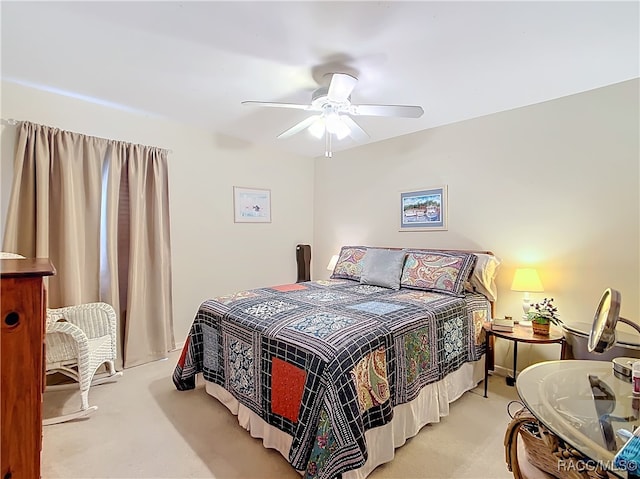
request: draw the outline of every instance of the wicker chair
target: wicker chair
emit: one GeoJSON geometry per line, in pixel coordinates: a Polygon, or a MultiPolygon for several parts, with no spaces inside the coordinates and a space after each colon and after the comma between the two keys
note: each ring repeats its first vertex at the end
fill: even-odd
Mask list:
{"type": "MultiPolygon", "coordinates": [[[[116,358],[116,314],[114,308],[106,303],[98,302],[47,310],[46,337],[46,374],[61,373],[78,382],[81,394],[81,406],[79,411],[43,420],[44,425],[55,424],[86,416],[97,410],[97,406],[89,406],[88,397],[90,386],[104,383],[122,375],[122,372],[116,372],[114,362],[116,358]],[[107,366],[107,371],[99,377],[95,376],[98,368],[104,364],[107,366]]],[[[69,385],[47,386],[47,390],[58,389],[69,385]]]]}

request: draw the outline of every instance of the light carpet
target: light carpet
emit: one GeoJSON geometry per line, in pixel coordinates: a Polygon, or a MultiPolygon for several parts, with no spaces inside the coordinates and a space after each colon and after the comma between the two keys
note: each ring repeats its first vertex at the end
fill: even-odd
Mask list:
{"type": "MultiPolygon", "coordinates": [[[[238,423],[236,418],[219,402],[207,394],[202,386],[190,391],[178,392],[173,385],[171,375],[180,353],[176,350],[168,359],[125,370],[123,376],[116,382],[93,387],[90,391],[89,401],[100,408],[87,418],[43,427],[42,474],[43,479],[129,478],[302,479],[278,452],[264,448],[260,439],[253,438],[238,423]]],[[[426,426],[413,438],[397,450],[394,461],[378,467],[369,479],[452,478],[510,478],[514,476],[506,468],[503,441],[505,431],[510,420],[507,410],[508,403],[517,398],[516,389],[505,385],[504,376],[491,376],[489,382],[489,398],[483,398],[483,384],[465,394],[450,406],[450,414],[437,423],[426,426]]],[[[77,409],[80,403],[79,391],[71,390],[45,392],[44,415],[50,417],[77,409]]]]}

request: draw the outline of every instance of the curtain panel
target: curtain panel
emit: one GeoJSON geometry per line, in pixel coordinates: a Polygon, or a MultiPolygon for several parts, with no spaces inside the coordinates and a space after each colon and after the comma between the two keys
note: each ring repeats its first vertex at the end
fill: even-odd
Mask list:
{"type": "Polygon", "coordinates": [[[175,349],[171,289],[171,248],[170,244],[167,152],[163,149],[88,136],[22,121],[18,133],[12,190],[8,210],[3,249],[32,257],[49,257],[58,272],[48,281],[48,305],[53,308],[97,301],[103,301],[112,305],[119,315],[119,367],[129,367],[165,357],[168,351],[175,349]]]}

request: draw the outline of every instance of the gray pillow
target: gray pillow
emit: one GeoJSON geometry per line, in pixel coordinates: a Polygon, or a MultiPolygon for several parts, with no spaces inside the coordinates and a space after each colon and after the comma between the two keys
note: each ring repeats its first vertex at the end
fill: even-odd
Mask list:
{"type": "Polygon", "coordinates": [[[402,250],[368,249],[363,259],[363,266],[360,280],[361,284],[366,284],[379,286],[394,289],[400,289],[400,278],[402,273],[406,252],[402,250]]]}

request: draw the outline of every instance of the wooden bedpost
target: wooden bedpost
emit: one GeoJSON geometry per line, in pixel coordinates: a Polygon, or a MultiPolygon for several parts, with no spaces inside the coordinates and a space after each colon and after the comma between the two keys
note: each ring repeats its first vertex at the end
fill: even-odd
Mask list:
{"type": "Polygon", "coordinates": [[[297,283],[311,280],[310,272],[311,250],[310,245],[303,244],[299,244],[296,248],[297,270],[297,283]]]}

